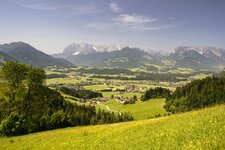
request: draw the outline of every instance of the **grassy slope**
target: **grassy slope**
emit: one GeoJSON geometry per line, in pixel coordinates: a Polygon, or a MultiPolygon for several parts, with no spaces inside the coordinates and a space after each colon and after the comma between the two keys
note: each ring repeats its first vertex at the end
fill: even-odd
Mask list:
{"type": "Polygon", "coordinates": [[[83,127],[68,128],[45,132],[16,137],[0,139],[0,149],[76,149],[225,149],[225,106],[223,105],[197,111],[154,119],[148,120],[114,124],[110,125],[102,125],[83,127]]]}
{"type": "MultiPolygon", "coordinates": [[[[94,104],[91,106],[96,106],[94,107],[98,110],[99,108],[107,111],[122,112],[130,112],[133,116],[135,120],[141,120],[148,119],[155,116],[159,114],[162,115],[166,114],[166,112],[164,108],[163,107],[165,103],[165,99],[151,99],[151,100],[143,102],[142,101],[138,101],[134,104],[129,104],[125,105],[122,103],[117,102],[114,100],[110,100],[110,101],[98,104],[94,104]],[[109,111],[106,106],[107,106],[111,109],[109,111]]],[[[79,103],[69,98],[72,97],[65,94],[63,94],[61,95],[68,97],[65,99],[73,103],[75,102],[80,105],[91,105],[88,103],[79,103]]]]}
{"type": "Polygon", "coordinates": [[[102,103],[105,105],[109,106],[109,108],[113,110],[117,110],[121,112],[129,112],[133,115],[135,120],[140,120],[147,119],[153,117],[158,114],[164,115],[163,114],[167,113],[166,112],[163,107],[163,106],[165,103],[165,99],[153,99],[148,101],[142,102],[143,101],[138,101],[134,104],[129,104],[125,105],[121,103],[119,103],[114,100],[112,100],[108,102],[102,103]]]}
{"type": "Polygon", "coordinates": [[[119,92],[100,92],[104,95],[102,96],[106,98],[111,98],[112,94],[113,95],[116,97],[117,96],[121,96],[119,97],[123,96],[125,98],[130,98],[134,96],[135,94],[139,100],[143,94],[144,93],[132,92],[127,92],[119,94],[116,94],[119,92]]]}

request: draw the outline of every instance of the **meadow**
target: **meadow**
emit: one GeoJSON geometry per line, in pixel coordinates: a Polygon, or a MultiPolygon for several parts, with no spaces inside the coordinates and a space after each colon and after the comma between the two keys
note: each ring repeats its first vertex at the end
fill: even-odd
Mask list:
{"type": "MultiPolygon", "coordinates": [[[[85,89],[94,91],[101,92],[104,98],[111,98],[112,96],[119,97],[127,99],[131,99],[135,94],[139,100],[134,104],[129,104],[125,105],[122,103],[114,101],[116,100],[111,100],[107,102],[102,103],[93,105],[97,109],[101,108],[107,111],[122,112],[130,112],[133,116],[135,120],[139,120],[148,119],[157,116],[161,116],[169,114],[162,108],[165,103],[165,99],[155,99],[144,102],[140,101],[142,95],[143,95],[144,91],[137,91],[137,90],[126,92],[119,92],[115,90],[120,89],[124,89],[127,85],[131,86],[140,87],[146,90],[146,89],[160,87],[167,88],[174,92],[176,86],[172,86],[172,82],[161,81],[159,82],[152,82],[137,80],[119,80],[111,79],[95,78],[91,78],[92,74],[87,74],[80,72],[75,72],[74,70],[70,70],[70,72],[64,72],[69,76],[73,77],[61,78],[57,78],[47,79],[46,82],[47,85],[52,84],[64,84],[71,83],[77,85],[81,85],[85,89]],[[106,89],[112,89],[112,91],[102,92],[106,89]],[[83,86],[81,82],[85,83],[83,86]]],[[[174,73],[188,74],[193,72],[193,70],[186,68],[177,68],[174,73]]],[[[206,78],[207,74],[200,73],[190,77],[193,79],[197,79],[206,78]]],[[[180,85],[184,85],[191,81],[185,80],[185,81],[176,82],[180,84],[180,85]]],[[[47,70],[47,74],[57,73],[57,70],[47,70]]],[[[75,102],[72,98],[66,98],[71,102],[75,102]]],[[[103,74],[101,75],[108,76],[116,76],[113,74],[111,75],[103,74]]],[[[89,105],[89,103],[81,103],[77,102],[75,103],[82,104],[89,105]]],[[[166,69],[164,68],[157,68],[160,69],[166,69]]],[[[153,67],[158,67],[157,65],[153,67]]],[[[66,97],[71,97],[67,95],[66,97]]],[[[66,71],[68,70],[63,70],[66,71]]],[[[78,99],[80,98],[75,98],[78,99]]]]}
{"type": "MultiPolygon", "coordinates": [[[[163,98],[161,99],[152,99],[148,101],[136,101],[136,103],[134,104],[129,104],[125,105],[122,103],[118,102],[115,100],[114,99],[107,102],[103,102],[99,104],[91,104],[93,107],[94,105],[97,110],[99,109],[103,109],[107,111],[112,111],[117,113],[120,112],[130,112],[134,118],[134,120],[142,120],[151,118],[159,115],[161,116],[169,114],[167,113],[163,107],[165,103],[165,99],[163,98]]],[[[74,99],[74,97],[64,94],[62,94],[65,98],[67,100],[73,103],[76,103],[80,105],[91,105],[88,103],[81,103],[72,99],[74,99]]]]}
{"type": "Polygon", "coordinates": [[[137,121],[105,125],[87,126],[81,127],[67,128],[43,132],[28,135],[6,138],[0,138],[0,149],[8,150],[36,149],[36,150],[43,149],[93,149],[91,150],[100,149],[105,149],[103,150],[114,149],[118,150],[125,149],[172,149],[170,150],[179,149],[185,150],[198,149],[225,149],[225,105],[221,105],[196,111],[152,119],[141,121],[137,121]]]}
{"type": "Polygon", "coordinates": [[[122,103],[117,102],[114,100],[109,101],[104,103],[95,105],[96,107],[97,108],[106,109],[106,106],[108,106],[110,110],[121,112],[130,112],[134,118],[134,120],[142,120],[151,118],[157,116],[155,115],[160,115],[162,116],[166,114],[168,114],[163,107],[163,106],[165,103],[165,99],[150,99],[152,100],[141,102],[143,101],[138,101],[134,104],[129,104],[125,105],[122,103]]]}

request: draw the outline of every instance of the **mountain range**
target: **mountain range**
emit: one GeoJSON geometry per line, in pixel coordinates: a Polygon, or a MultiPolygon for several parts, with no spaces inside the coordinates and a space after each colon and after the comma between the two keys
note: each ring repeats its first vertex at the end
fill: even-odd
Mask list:
{"type": "Polygon", "coordinates": [[[36,49],[30,45],[26,43],[22,42],[12,42],[14,43],[0,45],[0,64],[9,61],[18,61],[22,63],[32,65],[38,67],[58,66],[69,67],[76,65],[95,67],[108,67],[131,68],[142,68],[150,70],[160,69],[154,66],[161,66],[161,68],[173,69],[180,68],[190,68],[197,71],[217,71],[222,70],[225,66],[225,50],[221,48],[207,47],[179,47],[172,52],[168,53],[165,53],[154,51],[145,50],[140,48],[130,47],[123,45],[94,45],[86,43],[76,44],[74,43],[66,47],[62,53],[51,55],[46,54],[43,52],[36,49]]]}
{"type": "Polygon", "coordinates": [[[172,52],[169,53],[152,51],[133,47],[129,47],[122,45],[104,46],[88,44],[88,43],[77,44],[73,43],[64,49],[63,53],[51,55],[54,57],[59,58],[63,58],[67,60],[76,65],[82,65],[94,67],[118,67],[127,68],[146,67],[150,65],[158,65],[167,66],[175,68],[191,68],[195,70],[205,70],[214,71],[221,70],[225,65],[225,50],[220,48],[208,47],[179,47],[172,52]]]}
{"type": "Polygon", "coordinates": [[[201,69],[204,70],[209,70],[214,71],[223,69],[225,65],[225,50],[220,48],[208,47],[178,47],[174,52],[169,55],[168,60],[171,60],[176,62],[175,65],[175,67],[179,67],[190,68],[197,70],[201,69]]]}
{"type": "Polygon", "coordinates": [[[118,50],[121,50],[127,46],[125,45],[92,45],[94,44],[84,43],[84,42],[80,44],[73,43],[66,47],[62,53],[58,54],[53,54],[52,56],[56,57],[57,58],[64,58],[76,55],[85,55],[94,53],[99,52],[110,52],[118,50]]]}
{"type": "Polygon", "coordinates": [[[14,43],[0,45],[0,62],[5,63],[3,62],[10,61],[16,61],[37,67],[60,66],[67,67],[75,66],[73,64],[66,60],[58,58],[55,58],[43,52],[36,49],[30,45],[26,43],[22,42],[12,42],[14,43]]]}

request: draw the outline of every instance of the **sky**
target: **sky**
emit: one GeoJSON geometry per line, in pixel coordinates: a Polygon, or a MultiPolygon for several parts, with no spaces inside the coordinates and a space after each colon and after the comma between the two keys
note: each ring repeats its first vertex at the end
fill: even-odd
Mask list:
{"type": "Polygon", "coordinates": [[[36,48],[49,54],[62,52],[65,47],[72,43],[78,43],[85,42],[93,44],[101,44],[105,45],[112,44],[122,44],[130,46],[135,46],[160,51],[171,51],[180,46],[211,46],[221,48],[225,48],[225,0],[0,0],[0,44],[21,41],[28,43],[36,48]]]}

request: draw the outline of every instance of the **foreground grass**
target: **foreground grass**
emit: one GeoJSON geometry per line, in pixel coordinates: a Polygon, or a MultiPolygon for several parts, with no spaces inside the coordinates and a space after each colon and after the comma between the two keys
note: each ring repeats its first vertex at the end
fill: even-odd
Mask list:
{"type": "Polygon", "coordinates": [[[0,138],[0,149],[18,149],[16,150],[25,149],[78,149],[105,149],[103,150],[112,149],[174,149],[225,149],[225,106],[223,105],[197,111],[154,119],[139,121],[106,125],[102,125],[83,127],[68,128],[44,132],[22,136],[9,138],[0,138]]]}

